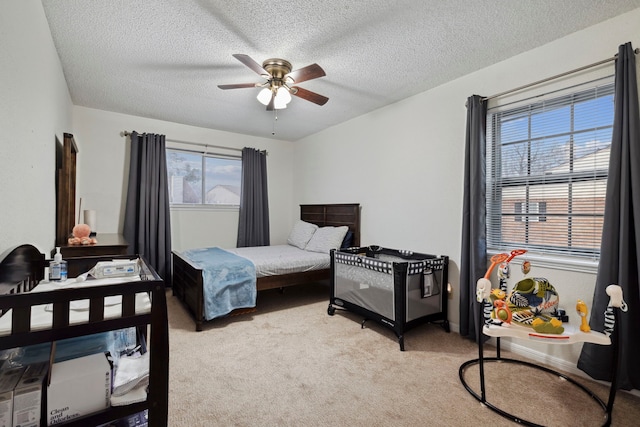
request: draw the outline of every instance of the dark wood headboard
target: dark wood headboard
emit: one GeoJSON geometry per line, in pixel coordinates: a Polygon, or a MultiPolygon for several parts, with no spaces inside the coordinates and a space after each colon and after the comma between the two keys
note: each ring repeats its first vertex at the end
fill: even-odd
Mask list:
{"type": "Polygon", "coordinates": [[[300,205],[300,219],[320,226],[340,226],[347,225],[354,235],[353,237],[352,246],[356,247],[360,247],[360,206],[357,202],[350,204],[308,204],[300,205]]]}

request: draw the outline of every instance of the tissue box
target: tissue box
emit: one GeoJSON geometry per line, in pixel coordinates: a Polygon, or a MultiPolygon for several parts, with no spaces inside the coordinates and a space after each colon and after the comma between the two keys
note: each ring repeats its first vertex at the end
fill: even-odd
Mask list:
{"type": "Polygon", "coordinates": [[[104,353],[100,353],[52,364],[51,379],[47,392],[47,410],[49,426],[64,422],[105,409],[110,406],[111,383],[111,367],[104,353]]]}
{"type": "Polygon", "coordinates": [[[21,427],[40,427],[42,394],[44,381],[47,376],[49,363],[47,362],[41,362],[28,365],[14,390],[13,399],[13,425],[21,427]]]}
{"type": "Polygon", "coordinates": [[[15,367],[13,368],[8,368],[0,370],[0,426],[12,426],[13,416],[13,391],[25,370],[25,367],[15,367]]]}

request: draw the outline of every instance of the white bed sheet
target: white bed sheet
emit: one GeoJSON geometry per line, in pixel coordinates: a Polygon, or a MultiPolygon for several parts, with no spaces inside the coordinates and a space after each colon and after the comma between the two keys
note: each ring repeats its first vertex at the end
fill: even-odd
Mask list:
{"type": "Polygon", "coordinates": [[[267,246],[225,249],[228,251],[248,259],[252,261],[256,268],[256,275],[258,278],[263,277],[280,275],[299,272],[305,272],[315,270],[328,269],[330,266],[330,254],[314,252],[303,250],[291,245],[274,245],[272,246],[267,246]]]}
{"type": "MultiPolygon", "coordinates": [[[[78,282],[74,278],[61,282],[41,282],[30,292],[43,292],[61,289],[76,288],[126,283],[141,280],[139,276],[90,280],[78,282]]],[[[51,329],[53,316],[50,303],[31,307],[31,331],[51,329]]],[[[87,323],[89,318],[89,299],[72,301],[70,305],[69,325],[87,323]]],[[[120,318],[122,311],[121,296],[105,297],[104,319],[120,318]]],[[[145,314],[151,311],[151,302],[147,292],[136,293],[135,304],[136,314],[145,314]]],[[[8,310],[0,319],[0,336],[10,334],[12,325],[11,310],[8,310]]]]}

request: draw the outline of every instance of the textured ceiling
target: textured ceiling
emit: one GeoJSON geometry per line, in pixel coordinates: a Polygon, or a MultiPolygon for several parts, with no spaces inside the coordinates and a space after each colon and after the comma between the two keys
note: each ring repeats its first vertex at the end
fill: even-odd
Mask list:
{"type": "Polygon", "coordinates": [[[74,105],[251,135],[295,140],[421,92],[599,22],[640,7],[640,0],[547,0],[525,1],[503,0],[290,0],[286,1],[270,0],[42,0],[74,105]],[[259,88],[220,90],[218,84],[263,82],[262,78],[231,56],[235,53],[247,54],[259,63],[268,58],[277,57],[291,61],[294,70],[316,62],[326,71],[325,77],[303,82],[300,86],[328,97],[329,102],[322,107],[295,96],[286,110],[279,110],[275,136],[272,136],[274,113],[268,111],[255,99],[259,88]]]}

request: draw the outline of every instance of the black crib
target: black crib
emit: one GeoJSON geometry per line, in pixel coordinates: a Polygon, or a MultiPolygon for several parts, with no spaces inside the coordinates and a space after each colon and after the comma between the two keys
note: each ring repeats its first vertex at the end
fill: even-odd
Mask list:
{"type": "Polygon", "coordinates": [[[439,256],[373,246],[335,250],[331,252],[331,291],[328,314],[333,316],[338,308],[364,316],[361,327],[369,320],[373,320],[394,331],[398,339],[400,350],[404,352],[404,332],[416,326],[429,322],[438,323],[449,333],[447,313],[448,256],[439,256]]]}

